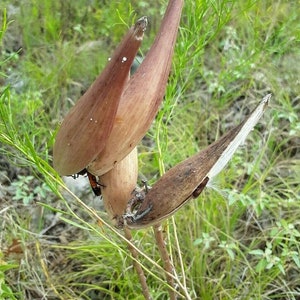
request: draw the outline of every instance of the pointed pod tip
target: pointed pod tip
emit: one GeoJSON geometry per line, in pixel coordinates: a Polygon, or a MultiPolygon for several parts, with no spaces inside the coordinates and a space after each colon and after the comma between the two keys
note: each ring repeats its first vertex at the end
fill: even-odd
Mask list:
{"type": "Polygon", "coordinates": [[[148,17],[146,16],[141,16],[143,17],[139,18],[135,24],[135,26],[141,26],[146,29],[148,22],[148,17]]]}
{"type": "Polygon", "coordinates": [[[265,108],[267,105],[268,107],[272,94],[270,93],[268,94],[263,98],[261,103],[264,104],[265,108]]]}
{"type": "Polygon", "coordinates": [[[135,24],[134,26],[135,36],[136,34],[136,39],[138,39],[138,40],[143,38],[143,35],[146,30],[148,23],[148,18],[146,16],[142,16],[144,17],[139,18],[135,24]]]}

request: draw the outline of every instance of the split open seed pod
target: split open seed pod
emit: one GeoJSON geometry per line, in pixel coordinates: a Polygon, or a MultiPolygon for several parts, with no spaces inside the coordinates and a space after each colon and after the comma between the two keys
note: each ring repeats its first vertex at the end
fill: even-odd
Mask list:
{"type": "MultiPolygon", "coordinates": [[[[140,205],[128,207],[129,211],[124,216],[124,223],[130,228],[140,228],[149,226],[157,223],[170,216],[186,203],[189,199],[197,197],[202,191],[208,182],[222,170],[231,158],[237,149],[239,145],[243,143],[264,112],[269,102],[271,95],[267,95],[250,115],[239,125],[232,129],[218,140],[197,154],[180,163],[165,173],[153,186],[145,196],[140,205]]],[[[133,198],[129,203],[135,203],[133,198]]],[[[139,204],[141,199],[138,199],[139,204]]]]}
{"type": "Polygon", "coordinates": [[[157,112],[162,101],[171,67],[171,63],[183,4],[183,0],[170,0],[163,19],[160,29],[152,46],[142,63],[127,84],[121,99],[111,133],[103,151],[87,167],[88,171],[95,175],[101,175],[112,169],[114,165],[125,157],[140,141],[144,136],[149,128],[157,112]]]}
{"type": "Polygon", "coordinates": [[[147,18],[143,17],[130,29],[114,53],[104,70],[70,111],[65,118],[58,132],[54,146],[53,153],[53,161],[54,167],[60,175],[69,175],[77,173],[86,168],[89,163],[95,159],[104,148],[111,132],[122,93],[129,77],[130,68],[140,46],[147,24],[147,18]]]}
{"type": "Polygon", "coordinates": [[[101,185],[101,189],[104,205],[107,212],[110,218],[115,225],[117,225],[119,219],[123,214],[126,208],[128,201],[132,196],[132,193],[136,187],[138,174],[138,167],[137,148],[135,147],[126,157],[115,165],[115,167],[105,174],[99,177],[99,182],[101,185]]]}

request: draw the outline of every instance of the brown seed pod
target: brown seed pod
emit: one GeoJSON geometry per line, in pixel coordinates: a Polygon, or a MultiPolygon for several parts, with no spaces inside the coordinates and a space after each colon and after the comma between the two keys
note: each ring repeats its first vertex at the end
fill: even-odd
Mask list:
{"type": "Polygon", "coordinates": [[[183,0],[170,0],[160,28],[160,29],[152,46],[142,63],[129,81],[125,89],[121,99],[111,134],[104,149],[93,162],[90,163],[87,168],[89,172],[95,175],[101,175],[105,173],[113,167],[115,163],[123,159],[139,142],[143,137],[149,128],[157,112],[163,98],[171,66],[172,57],[183,4],[183,0]]]}
{"type": "Polygon", "coordinates": [[[239,125],[232,129],[218,140],[197,154],[180,163],[165,173],[153,186],[145,196],[143,201],[135,210],[136,204],[133,198],[130,202],[130,204],[124,217],[124,224],[131,228],[142,228],[157,223],[171,215],[186,203],[190,199],[198,196],[202,191],[210,179],[216,176],[225,166],[231,158],[238,147],[242,143],[261,117],[267,106],[271,95],[267,95],[251,114],[239,125]],[[134,203],[131,208],[131,203],[134,203]]]}
{"type": "Polygon", "coordinates": [[[132,196],[132,193],[136,187],[138,174],[138,169],[137,148],[135,147],[125,158],[115,165],[115,167],[105,174],[99,177],[99,181],[101,185],[101,190],[105,207],[108,214],[112,221],[117,225],[118,221],[123,214],[126,208],[128,201],[132,196]]]}
{"type": "Polygon", "coordinates": [[[53,161],[54,167],[60,175],[69,175],[77,173],[86,168],[89,163],[94,160],[97,156],[104,148],[111,131],[119,104],[120,98],[128,79],[130,68],[142,41],[147,24],[147,18],[143,17],[130,29],[114,53],[104,70],[70,111],[65,118],[56,137],[53,152],[53,161]]]}

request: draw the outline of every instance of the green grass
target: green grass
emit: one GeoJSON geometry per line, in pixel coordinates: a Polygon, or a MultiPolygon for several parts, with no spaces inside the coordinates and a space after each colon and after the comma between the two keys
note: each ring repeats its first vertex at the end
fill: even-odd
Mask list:
{"type": "MultiPolygon", "coordinates": [[[[168,247],[181,283],[185,283],[191,299],[298,299],[300,294],[300,236],[299,217],[300,211],[299,164],[300,108],[299,62],[300,58],[300,8],[297,1],[194,1],[186,0],[174,56],[173,67],[163,104],[145,140],[139,147],[140,174],[152,184],[168,169],[206,146],[237,123],[269,92],[273,94],[270,107],[259,124],[216,180],[214,189],[208,189],[196,200],[182,208],[164,227],[169,238],[168,247]]],[[[5,299],[33,299],[46,295],[47,299],[143,299],[137,278],[124,242],[118,233],[104,223],[100,224],[99,218],[107,219],[105,212],[91,209],[64,187],[63,183],[52,167],[52,149],[56,131],[62,118],[102,69],[107,59],[128,27],[137,17],[147,14],[150,18],[151,26],[144,40],[141,55],[145,54],[150,47],[164,11],[166,1],[112,1],[105,3],[85,1],[42,2],[28,0],[18,9],[17,1],[2,1],[0,9],[7,7],[7,20],[2,17],[0,73],[1,90],[0,107],[0,296],[5,299]],[[55,218],[62,219],[42,237],[38,234],[50,225],[55,218]],[[19,241],[23,251],[19,253],[10,248],[14,240],[19,241]],[[16,174],[10,177],[5,167],[16,174]]],[[[146,255],[139,258],[147,273],[147,279],[153,299],[168,299],[167,289],[151,228],[134,232],[135,245],[146,255]]]]}

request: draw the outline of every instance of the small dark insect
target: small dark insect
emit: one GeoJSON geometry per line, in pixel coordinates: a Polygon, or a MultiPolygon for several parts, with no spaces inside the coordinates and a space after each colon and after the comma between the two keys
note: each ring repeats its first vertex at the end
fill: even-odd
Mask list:
{"type": "Polygon", "coordinates": [[[91,186],[93,191],[96,196],[100,196],[101,194],[101,187],[103,187],[97,180],[97,178],[93,175],[91,173],[87,172],[87,175],[91,186]]]}
{"type": "Polygon", "coordinates": [[[96,196],[100,196],[101,194],[101,187],[105,187],[104,186],[100,184],[97,180],[96,176],[93,175],[86,170],[88,169],[84,169],[76,174],[75,174],[71,176],[75,179],[79,177],[79,175],[83,175],[81,176],[87,175],[92,189],[94,193],[96,196]]]}
{"type": "Polygon", "coordinates": [[[193,192],[192,195],[195,198],[197,198],[201,193],[207,184],[209,180],[209,179],[210,178],[206,177],[193,192]]]}

